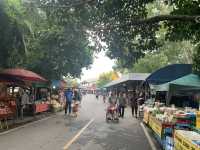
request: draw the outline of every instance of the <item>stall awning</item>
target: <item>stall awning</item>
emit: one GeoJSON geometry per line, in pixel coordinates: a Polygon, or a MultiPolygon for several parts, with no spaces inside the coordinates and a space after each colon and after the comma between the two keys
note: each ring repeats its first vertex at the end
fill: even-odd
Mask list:
{"type": "Polygon", "coordinates": [[[0,79],[4,79],[4,78],[8,79],[17,80],[25,81],[36,82],[47,82],[47,80],[39,75],[31,71],[23,69],[15,68],[13,69],[6,69],[0,72],[0,79]]]}
{"type": "Polygon", "coordinates": [[[156,91],[172,91],[170,92],[179,91],[184,91],[191,90],[189,91],[195,90],[199,90],[200,92],[200,77],[198,75],[194,74],[190,74],[188,75],[187,75],[178,79],[172,81],[164,84],[156,85],[150,85],[150,87],[156,91]]]}
{"type": "Polygon", "coordinates": [[[146,80],[149,84],[157,85],[169,82],[177,79],[192,73],[192,65],[190,64],[171,64],[173,65],[169,65],[160,69],[159,69],[151,74],[146,80]]]}
{"type": "Polygon", "coordinates": [[[106,88],[111,87],[116,85],[121,84],[128,81],[145,81],[146,79],[149,75],[148,73],[131,73],[123,75],[122,76],[122,77],[117,80],[115,80],[111,82],[104,86],[106,88]]]}

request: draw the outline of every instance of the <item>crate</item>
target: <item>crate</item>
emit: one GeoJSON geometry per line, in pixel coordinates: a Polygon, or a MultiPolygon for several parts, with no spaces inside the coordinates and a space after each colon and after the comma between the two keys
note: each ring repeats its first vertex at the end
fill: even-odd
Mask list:
{"type": "Polygon", "coordinates": [[[192,131],[176,130],[174,136],[174,145],[176,150],[200,150],[200,145],[194,143],[196,142],[193,141],[197,140],[195,141],[200,141],[200,134],[197,133],[193,131],[192,131]]]}

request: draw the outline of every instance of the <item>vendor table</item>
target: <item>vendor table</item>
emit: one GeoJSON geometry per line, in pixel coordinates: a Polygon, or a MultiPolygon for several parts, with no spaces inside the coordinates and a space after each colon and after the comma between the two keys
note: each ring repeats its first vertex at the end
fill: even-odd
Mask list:
{"type": "Polygon", "coordinates": [[[173,129],[174,128],[174,124],[172,123],[162,122],[157,119],[155,118],[157,117],[155,117],[150,114],[149,115],[149,120],[148,120],[150,128],[161,138],[163,134],[163,133],[165,130],[165,129],[169,128],[173,129]]]}
{"type": "Polygon", "coordinates": [[[162,123],[153,116],[151,115],[149,115],[149,125],[152,130],[161,138],[162,136],[162,123]]]}
{"type": "Polygon", "coordinates": [[[147,124],[148,124],[149,120],[149,112],[148,111],[144,111],[143,122],[147,124]]]}
{"type": "Polygon", "coordinates": [[[7,122],[8,118],[13,117],[14,113],[12,112],[10,108],[0,108],[0,129],[3,129],[5,123],[6,128],[8,128],[8,123],[7,122]]]}
{"type": "Polygon", "coordinates": [[[35,113],[45,112],[49,110],[49,104],[35,104],[35,113]]]}
{"type": "Polygon", "coordinates": [[[174,138],[175,146],[175,150],[200,150],[200,134],[193,131],[177,130],[175,130],[174,138]]]}

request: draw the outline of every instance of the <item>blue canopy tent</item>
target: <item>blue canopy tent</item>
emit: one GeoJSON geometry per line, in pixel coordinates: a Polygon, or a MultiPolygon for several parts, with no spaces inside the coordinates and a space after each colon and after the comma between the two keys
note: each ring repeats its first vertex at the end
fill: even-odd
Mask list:
{"type": "Polygon", "coordinates": [[[192,65],[190,64],[172,64],[157,70],[151,74],[151,75],[147,77],[146,82],[148,82],[150,84],[157,85],[169,82],[175,80],[184,76],[192,73],[192,65]]]}

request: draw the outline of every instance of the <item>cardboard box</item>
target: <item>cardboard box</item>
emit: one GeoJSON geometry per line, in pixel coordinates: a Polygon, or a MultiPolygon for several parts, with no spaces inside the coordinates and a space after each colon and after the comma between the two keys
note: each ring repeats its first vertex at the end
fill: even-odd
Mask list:
{"type": "Polygon", "coordinates": [[[196,114],[196,128],[200,128],[200,111],[197,111],[196,114]]]}
{"type": "Polygon", "coordinates": [[[175,148],[177,150],[200,150],[200,146],[194,143],[193,140],[199,140],[200,142],[200,134],[197,133],[193,131],[176,130],[175,130],[174,138],[175,148]]]}
{"type": "Polygon", "coordinates": [[[154,117],[151,115],[149,115],[149,125],[154,132],[159,136],[162,137],[162,123],[154,117]]]}

